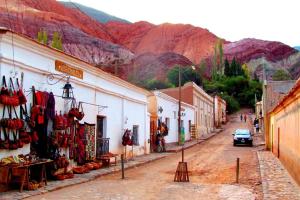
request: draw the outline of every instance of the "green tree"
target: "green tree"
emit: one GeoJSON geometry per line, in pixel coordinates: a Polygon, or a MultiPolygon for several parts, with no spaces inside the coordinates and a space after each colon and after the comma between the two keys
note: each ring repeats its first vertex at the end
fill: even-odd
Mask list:
{"type": "Polygon", "coordinates": [[[43,31],[43,44],[48,45],[48,35],[46,31],[43,31]]]}
{"type": "Polygon", "coordinates": [[[240,105],[238,101],[232,96],[228,95],[225,91],[225,93],[222,93],[218,94],[222,97],[221,98],[225,100],[227,105],[227,108],[226,108],[229,113],[233,113],[239,110],[240,109],[240,105]]]}
{"type": "Polygon", "coordinates": [[[52,45],[52,47],[60,50],[64,50],[62,48],[62,38],[59,34],[59,33],[55,31],[53,34],[52,43],[51,47],[52,45]]]}
{"type": "Polygon", "coordinates": [[[46,31],[45,30],[42,30],[38,31],[37,39],[38,41],[39,42],[46,45],[48,44],[48,36],[46,31]]]}
{"type": "MultiPolygon", "coordinates": [[[[197,85],[201,85],[202,83],[201,77],[199,73],[195,70],[194,70],[190,67],[181,67],[181,85],[183,85],[187,82],[189,82],[191,81],[197,84],[197,85]]],[[[179,66],[176,66],[174,67],[168,71],[167,76],[169,83],[174,84],[172,85],[178,86],[179,84],[179,79],[178,81],[179,73],[179,66]]]]}
{"type": "Polygon", "coordinates": [[[227,58],[225,59],[224,68],[224,72],[225,76],[230,77],[228,76],[232,76],[231,68],[229,62],[227,58]]]}
{"type": "MultiPolygon", "coordinates": [[[[198,85],[201,85],[202,83],[201,77],[199,71],[197,74],[197,71],[192,69],[191,67],[181,67],[181,85],[183,85],[187,82],[191,82],[190,81],[194,82],[198,85]]],[[[180,85],[179,84],[179,79],[178,81],[179,75],[179,66],[176,66],[174,67],[168,71],[167,76],[168,82],[176,86],[180,85]]]]}
{"type": "Polygon", "coordinates": [[[221,74],[223,75],[224,74],[224,70],[223,55],[223,43],[221,39],[218,39],[218,43],[219,57],[219,69],[221,74]]]}
{"type": "Polygon", "coordinates": [[[237,63],[235,58],[235,56],[231,62],[230,68],[231,70],[231,74],[230,72],[231,76],[237,76],[238,73],[236,72],[238,71],[237,68],[237,63]]]}
{"type": "Polygon", "coordinates": [[[250,74],[249,69],[247,65],[248,64],[243,64],[242,67],[242,74],[248,79],[250,79],[250,74]]]}
{"type": "Polygon", "coordinates": [[[290,73],[282,69],[279,69],[273,74],[272,79],[272,80],[277,81],[291,80],[291,75],[289,74],[290,73]]]}
{"type": "Polygon", "coordinates": [[[145,88],[149,90],[162,89],[163,89],[172,87],[173,85],[168,82],[160,80],[158,80],[154,78],[155,79],[152,79],[146,80],[144,84],[143,83],[144,87],[145,88]]]}

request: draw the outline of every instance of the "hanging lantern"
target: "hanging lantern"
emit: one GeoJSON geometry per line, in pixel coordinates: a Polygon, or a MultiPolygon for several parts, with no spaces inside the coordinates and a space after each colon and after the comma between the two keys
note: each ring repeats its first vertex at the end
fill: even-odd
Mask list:
{"type": "Polygon", "coordinates": [[[69,78],[68,76],[67,83],[64,85],[63,90],[62,98],[67,99],[73,99],[74,97],[73,92],[72,88],[73,89],[72,85],[69,83],[69,78]]]}

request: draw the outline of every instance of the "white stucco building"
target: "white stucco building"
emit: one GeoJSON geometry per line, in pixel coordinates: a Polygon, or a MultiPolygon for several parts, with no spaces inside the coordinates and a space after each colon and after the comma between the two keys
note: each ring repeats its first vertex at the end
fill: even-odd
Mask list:
{"type": "MultiPolygon", "coordinates": [[[[100,126],[103,132],[103,137],[110,138],[109,143],[109,150],[113,153],[123,153],[124,148],[121,143],[123,133],[126,128],[133,130],[133,126],[138,134],[138,141],[139,145],[134,146],[134,155],[139,155],[149,153],[150,149],[149,138],[149,129],[150,120],[147,109],[147,97],[150,92],[129,83],[104,71],[65,53],[41,44],[31,39],[12,32],[7,30],[0,30],[0,76],[3,76],[21,79],[21,73],[24,73],[23,87],[28,98],[27,107],[31,102],[30,87],[35,86],[36,90],[52,92],[58,96],[62,95],[62,88],[66,82],[66,78],[51,86],[47,77],[51,74],[63,74],[62,71],[67,69],[66,73],[70,75],[70,82],[73,87],[74,95],[77,101],[82,101],[85,115],[81,122],[85,122],[97,125],[96,136],[100,126]],[[60,69],[56,66],[56,62],[64,64],[65,68],[60,69]]],[[[26,154],[30,151],[29,144],[16,150],[0,150],[0,158],[10,155],[26,154]]],[[[66,112],[70,108],[70,103],[60,97],[56,97],[56,110],[66,112]]],[[[54,81],[60,79],[61,75],[55,75],[54,81]]],[[[131,148],[127,148],[127,153],[132,155],[131,148]]],[[[0,110],[2,114],[3,105],[0,105],[0,110]]],[[[97,148],[95,141],[95,148],[97,148]]]]}
{"type": "MultiPolygon", "coordinates": [[[[167,126],[169,130],[168,135],[164,137],[166,143],[174,143],[178,142],[178,110],[179,106],[178,104],[178,100],[159,91],[153,91],[152,95],[148,97],[149,107],[149,112],[151,115],[151,120],[153,120],[157,126],[159,123],[164,122],[167,126]]],[[[181,115],[181,121],[185,136],[185,141],[191,140],[190,128],[193,123],[194,125],[194,117],[195,111],[193,106],[189,104],[182,102],[181,109],[182,110],[181,115]]]]}
{"type": "MultiPolygon", "coordinates": [[[[196,127],[197,136],[195,137],[200,137],[210,133],[214,130],[214,98],[212,97],[208,94],[200,87],[194,83],[193,82],[189,82],[184,84],[181,88],[181,97],[182,101],[189,104],[194,106],[195,108],[195,115],[194,119],[196,127]]],[[[179,91],[178,93],[179,88],[175,88],[171,88],[159,90],[162,92],[177,99],[179,99],[179,91]]]]}

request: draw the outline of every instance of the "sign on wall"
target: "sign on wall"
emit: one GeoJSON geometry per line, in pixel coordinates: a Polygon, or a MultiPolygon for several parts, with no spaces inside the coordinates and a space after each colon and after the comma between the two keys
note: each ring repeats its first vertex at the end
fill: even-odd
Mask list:
{"type": "Polygon", "coordinates": [[[79,79],[83,79],[83,72],[82,70],[75,67],[69,65],[61,61],[55,60],[55,70],[69,75],[72,76],[79,78],[79,79]]]}

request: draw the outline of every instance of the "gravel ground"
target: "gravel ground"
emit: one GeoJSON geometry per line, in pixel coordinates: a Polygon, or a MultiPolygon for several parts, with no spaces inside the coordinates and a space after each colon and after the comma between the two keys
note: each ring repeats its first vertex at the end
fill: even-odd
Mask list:
{"type": "Polygon", "coordinates": [[[256,151],[262,146],[246,147],[233,147],[232,142],[232,131],[237,128],[250,127],[250,123],[239,122],[239,114],[232,117],[230,122],[224,127],[224,131],[208,140],[193,147],[185,151],[185,161],[187,161],[190,178],[190,183],[177,183],[173,182],[174,176],[178,162],[181,160],[181,152],[169,156],[160,160],[127,170],[125,173],[126,179],[121,181],[121,173],[112,174],[101,177],[93,181],[65,188],[52,192],[29,198],[30,199],[37,199],[52,200],[75,199],[138,199],[207,199],[212,200],[216,199],[225,200],[246,200],[263,199],[262,188],[258,162],[256,151]],[[239,184],[235,183],[236,157],[240,157],[240,177],[239,184]]]}

